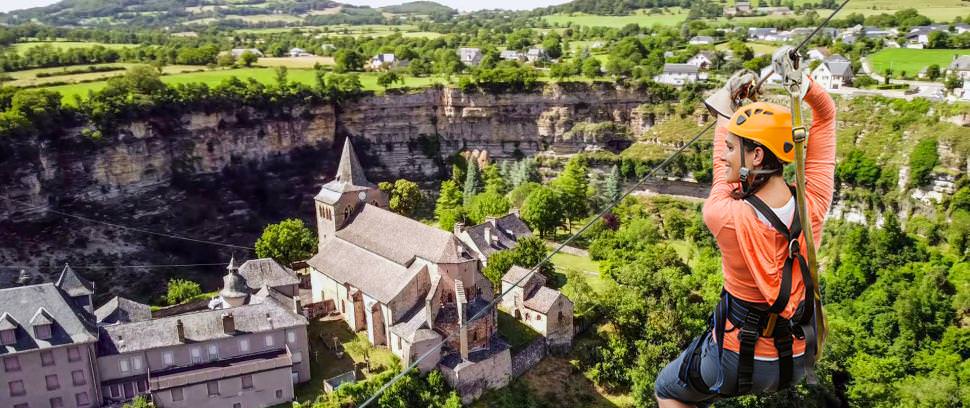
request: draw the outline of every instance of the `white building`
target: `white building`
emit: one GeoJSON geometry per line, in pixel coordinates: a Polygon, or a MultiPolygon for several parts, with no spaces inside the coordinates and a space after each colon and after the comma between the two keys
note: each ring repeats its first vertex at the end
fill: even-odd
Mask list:
{"type": "Polygon", "coordinates": [[[853,77],[853,74],[850,62],[840,55],[836,54],[824,60],[822,64],[812,71],[811,75],[814,80],[828,90],[838,89],[850,84],[853,77]]]}
{"type": "Polygon", "coordinates": [[[714,38],[707,36],[693,36],[689,41],[689,45],[713,45],[715,42],[714,38]]]}
{"type": "Polygon", "coordinates": [[[947,74],[956,76],[966,81],[970,79],[970,54],[955,57],[947,69],[947,74]]]}
{"type": "Polygon", "coordinates": [[[539,47],[533,47],[528,49],[525,55],[527,61],[533,63],[538,61],[545,60],[548,58],[543,48],[539,47]]]}
{"type": "Polygon", "coordinates": [[[699,67],[689,64],[673,64],[669,63],[664,65],[663,71],[661,74],[654,77],[654,81],[661,83],[678,86],[699,81],[707,80],[707,72],[701,72],[699,67]]]}
{"type": "Polygon", "coordinates": [[[244,54],[248,52],[259,57],[263,57],[264,55],[259,49],[253,48],[235,48],[230,51],[231,55],[235,58],[239,58],[244,54]]]}
{"type": "Polygon", "coordinates": [[[763,78],[770,73],[770,76],[766,79],[765,83],[771,85],[782,85],[782,77],[778,74],[773,71],[772,67],[770,65],[761,69],[759,76],[759,78],[763,78]]]}
{"type": "Polygon", "coordinates": [[[375,56],[371,59],[369,65],[370,69],[375,70],[380,70],[388,68],[395,64],[397,60],[396,59],[394,53],[383,53],[375,56]]]}
{"type": "Polygon", "coordinates": [[[702,70],[706,70],[714,67],[716,59],[716,55],[712,52],[708,51],[702,51],[688,59],[686,63],[692,65],[696,66],[702,70]]]}
{"type": "Polygon", "coordinates": [[[811,49],[807,52],[807,56],[809,61],[813,61],[817,60],[820,61],[824,60],[832,55],[828,49],[824,47],[816,47],[811,49]]]}
{"type": "Polygon", "coordinates": [[[482,61],[483,55],[479,48],[462,47],[458,49],[458,52],[461,62],[466,65],[477,65],[482,61]]]}
{"type": "Polygon", "coordinates": [[[519,51],[513,50],[506,50],[500,52],[500,58],[504,60],[515,61],[521,61],[525,60],[525,55],[519,51]]]}
{"type": "Polygon", "coordinates": [[[289,51],[289,56],[294,58],[299,57],[310,57],[314,56],[314,55],[305,51],[304,49],[295,47],[290,50],[289,51]]]}

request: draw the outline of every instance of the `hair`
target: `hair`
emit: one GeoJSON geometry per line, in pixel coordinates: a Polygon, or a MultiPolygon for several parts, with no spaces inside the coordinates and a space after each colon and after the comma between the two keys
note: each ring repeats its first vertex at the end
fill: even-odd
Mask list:
{"type": "Polygon", "coordinates": [[[746,138],[739,136],[738,137],[744,150],[743,154],[747,152],[751,152],[760,147],[764,154],[760,169],[757,173],[752,172],[749,183],[749,187],[746,193],[742,188],[736,188],[731,192],[731,196],[736,199],[743,199],[759,191],[768,181],[772,177],[783,174],[785,163],[780,160],[773,152],[761,144],[746,138]]]}

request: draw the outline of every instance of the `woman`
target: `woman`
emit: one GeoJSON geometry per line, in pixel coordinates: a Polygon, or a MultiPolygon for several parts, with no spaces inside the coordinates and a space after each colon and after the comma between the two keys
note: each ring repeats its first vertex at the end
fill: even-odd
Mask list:
{"type": "MultiPolygon", "coordinates": [[[[795,203],[794,190],[783,178],[783,166],[795,160],[790,110],[783,106],[759,102],[737,108],[733,103],[757,78],[751,71],[736,73],[724,88],[705,102],[718,117],[714,140],[713,187],[703,207],[704,221],[714,236],[723,255],[722,264],[724,279],[722,298],[712,320],[712,327],[660,373],[655,384],[656,396],[660,407],[685,407],[709,404],[718,398],[774,391],[799,382],[814,365],[814,347],[812,281],[803,260],[798,257],[805,245],[795,203]]],[[[806,201],[816,248],[820,243],[824,217],[830,206],[834,187],[835,149],[835,106],[830,95],[801,73],[803,100],[812,110],[812,123],[806,145],[806,201]]]]}

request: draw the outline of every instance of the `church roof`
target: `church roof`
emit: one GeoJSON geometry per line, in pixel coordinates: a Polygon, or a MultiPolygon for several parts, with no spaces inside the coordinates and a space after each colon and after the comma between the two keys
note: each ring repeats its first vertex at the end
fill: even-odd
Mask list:
{"type": "Polygon", "coordinates": [[[335,179],[325,184],[315,198],[331,204],[335,203],[342,193],[353,191],[364,190],[376,188],[377,187],[368,180],[355,152],[350,138],[348,137],[345,142],[342,152],[335,179]]]}
{"type": "Polygon", "coordinates": [[[401,265],[409,265],[416,256],[435,263],[458,263],[473,260],[470,254],[454,234],[422,223],[373,205],[365,204],[351,218],[344,228],[336,232],[336,236],[348,242],[401,265]]]}
{"type": "Polygon", "coordinates": [[[94,285],[89,281],[79,276],[69,265],[66,265],[56,283],[56,286],[66,293],[70,297],[74,297],[90,295],[94,294],[94,285]]]}
{"type": "Polygon", "coordinates": [[[323,245],[315,256],[307,262],[310,266],[341,284],[347,283],[373,298],[383,303],[388,303],[396,297],[415,277],[423,269],[416,264],[410,268],[374,253],[338,237],[329,240],[323,245]]]}

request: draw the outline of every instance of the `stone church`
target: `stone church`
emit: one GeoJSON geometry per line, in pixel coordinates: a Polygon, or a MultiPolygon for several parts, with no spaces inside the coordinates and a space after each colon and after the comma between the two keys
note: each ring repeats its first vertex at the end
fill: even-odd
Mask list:
{"type": "Polygon", "coordinates": [[[387,347],[407,365],[427,354],[418,366],[424,373],[438,367],[452,386],[468,401],[480,395],[485,389],[506,386],[511,375],[511,355],[508,345],[497,336],[497,310],[487,307],[494,297],[491,284],[481,272],[481,260],[454,233],[438,229],[389,211],[387,196],[367,179],[349,138],[344,145],[335,180],[325,184],[314,199],[319,241],[318,253],[308,261],[311,273],[312,301],[325,303],[328,309],[338,311],[352,330],[364,332],[372,344],[387,347]]]}

